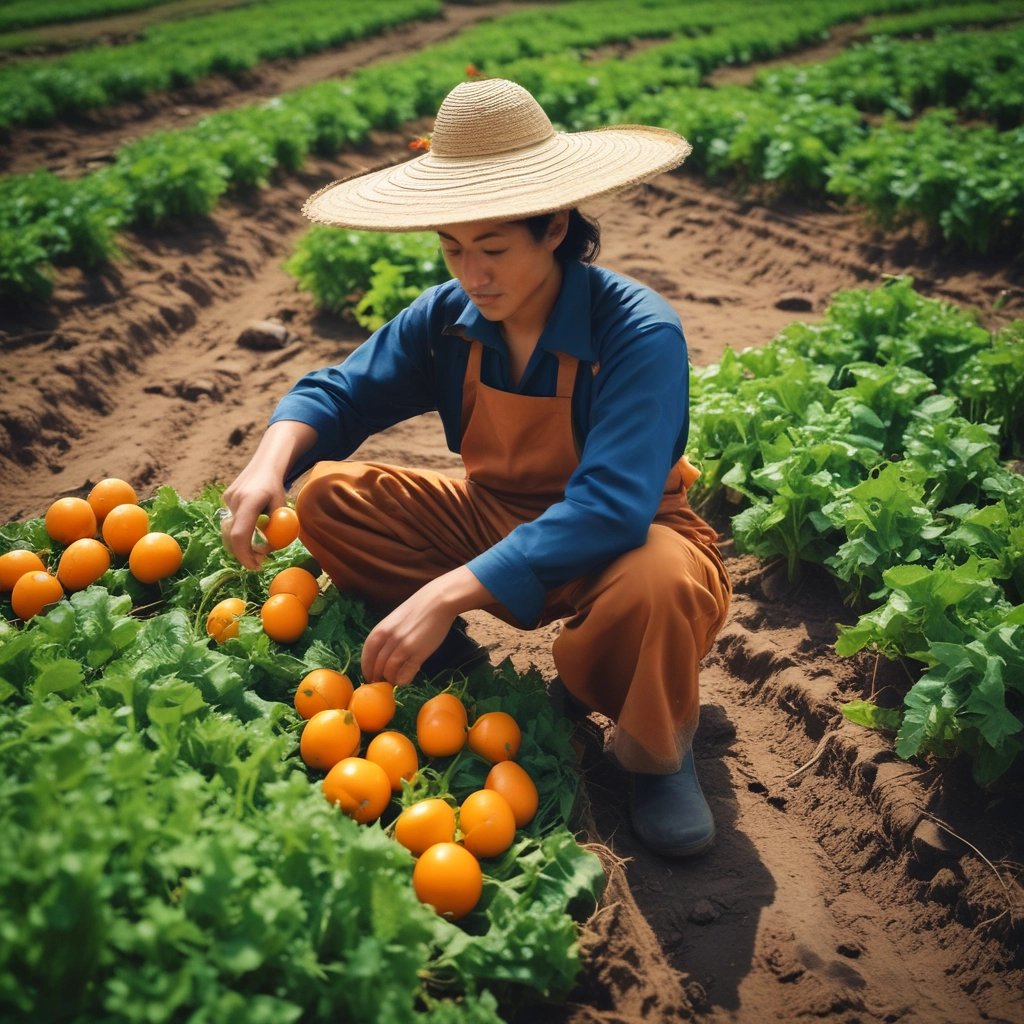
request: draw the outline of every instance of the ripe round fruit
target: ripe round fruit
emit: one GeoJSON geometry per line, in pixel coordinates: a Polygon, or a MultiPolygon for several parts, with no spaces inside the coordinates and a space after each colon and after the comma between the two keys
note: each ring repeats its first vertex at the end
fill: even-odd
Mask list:
{"type": "Polygon", "coordinates": [[[112,509],[121,504],[138,504],[138,498],[134,488],[124,480],[117,478],[107,478],[98,482],[89,493],[87,500],[95,515],[97,522],[101,524],[112,509]]]}
{"type": "Polygon", "coordinates": [[[293,566],[282,570],[274,578],[269,587],[269,595],[290,594],[298,597],[308,611],[319,592],[319,585],[316,578],[309,571],[297,566],[293,566]]]}
{"type": "Polygon", "coordinates": [[[299,521],[297,513],[292,507],[282,506],[274,509],[267,519],[266,523],[258,527],[265,537],[272,550],[278,550],[285,547],[297,539],[299,531],[299,521]]]}
{"type": "Polygon", "coordinates": [[[419,801],[404,809],[395,822],[395,839],[415,856],[419,856],[432,846],[438,843],[454,841],[456,821],[454,808],[441,798],[431,798],[419,801]]]}
{"type": "Polygon", "coordinates": [[[300,739],[300,755],[308,767],[328,771],[345,758],[352,756],[358,751],[361,739],[359,726],[351,712],[340,709],[328,709],[317,713],[309,719],[303,729],[300,739]]]}
{"type": "Polygon", "coordinates": [[[505,711],[486,712],[478,718],[470,729],[466,740],[470,749],[493,764],[502,761],[514,759],[521,745],[522,733],[514,718],[505,711]]]}
{"type": "Polygon", "coordinates": [[[444,710],[438,710],[431,715],[418,717],[416,729],[417,741],[422,752],[429,757],[447,757],[458,753],[465,745],[466,731],[465,722],[458,717],[444,710]]]}
{"type": "Polygon", "coordinates": [[[418,755],[414,744],[406,735],[397,731],[390,730],[378,733],[367,746],[365,754],[366,758],[380,765],[387,773],[393,792],[401,792],[402,780],[411,781],[415,776],[419,767],[418,755]]]}
{"type": "Polygon", "coordinates": [[[309,719],[319,711],[331,709],[347,709],[353,692],[353,684],[346,674],[331,669],[321,668],[309,671],[299,683],[293,700],[296,710],[302,718],[309,719]]]}
{"type": "Polygon", "coordinates": [[[453,842],[442,842],[429,847],[417,860],[413,873],[413,888],[418,898],[423,902],[433,906],[437,913],[452,920],[457,920],[465,916],[475,908],[482,893],[483,877],[482,870],[476,858],[465,848],[453,842]]]}
{"type": "Polygon", "coordinates": [[[168,577],[177,571],[181,564],[183,556],[182,550],[178,542],[168,534],[160,532],[149,532],[136,542],[129,555],[129,568],[133,576],[142,583],[151,584],[168,577]]]}
{"type": "Polygon", "coordinates": [[[425,718],[431,716],[438,711],[443,711],[460,718],[465,726],[468,722],[468,713],[465,706],[459,698],[450,692],[442,692],[429,699],[422,705],[418,714],[418,718],[425,718]]]}
{"type": "Polygon", "coordinates": [[[471,793],[462,803],[459,814],[459,826],[463,834],[462,844],[478,858],[495,857],[506,851],[514,841],[516,828],[514,813],[507,800],[497,791],[482,789],[471,793]]]}
{"type": "Polygon", "coordinates": [[[57,578],[64,587],[69,590],[84,589],[97,581],[111,566],[110,553],[106,546],[97,540],[90,538],[83,538],[73,542],[64,550],[58,563],[57,578]]]}
{"type": "Polygon", "coordinates": [[[0,556],[0,592],[10,592],[19,578],[26,573],[32,571],[46,571],[46,566],[36,553],[25,549],[13,549],[0,556]]]}
{"type": "Polygon", "coordinates": [[[239,629],[238,619],[245,614],[246,602],[240,598],[234,597],[221,600],[210,612],[206,621],[206,633],[219,644],[223,643],[228,639],[237,637],[239,629]]]}
{"type": "Polygon", "coordinates": [[[328,801],[338,804],[345,814],[361,824],[367,824],[378,819],[390,801],[392,790],[384,769],[375,763],[356,756],[349,756],[340,761],[330,769],[323,782],[323,790],[328,801]]]}
{"type": "Polygon", "coordinates": [[[263,605],[260,612],[263,629],[268,636],[281,643],[291,643],[297,640],[307,628],[309,619],[307,608],[295,595],[283,593],[270,597],[263,605]]]}
{"type": "Polygon", "coordinates": [[[45,529],[50,538],[61,544],[69,544],[76,540],[94,536],[97,531],[97,523],[94,511],[86,500],[78,497],[64,497],[56,500],[50,505],[45,515],[45,529]]]}
{"type": "Polygon", "coordinates": [[[355,716],[363,732],[377,732],[385,728],[393,719],[396,709],[393,684],[384,681],[361,684],[353,693],[348,707],[355,716]]]}
{"type": "Polygon", "coordinates": [[[59,581],[52,575],[44,571],[31,571],[22,575],[14,585],[11,596],[12,609],[19,618],[25,621],[38,614],[48,605],[60,600],[63,596],[63,589],[59,581]]]}
{"type": "Polygon", "coordinates": [[[508,802],[513,812],[517,828],[522,828],[532,820],[538,808],[539,797],[536,785],[523,767],[514,761],[509,760],[495,763],[486,777],[484,788],[501,794],[508,802]]]}
{"type": "Polygon", "coordinates": [[[451,756],[461,750],[465,744],[468,715],[465,707],[459,698],[450,693],[441,693],[427,700],[418,711],[416,727],[417,741],[424,754],[431,757],[451,756]]]}
{"type": "Polygon", "coordinates": [[[135,544],[149,532],[149,516],[145,509],[136,504],[125,503],[116,506],[108,512],[102,523],[101,532],[104,540],[114,553],[123,556],[129,555],[135,544]]]}

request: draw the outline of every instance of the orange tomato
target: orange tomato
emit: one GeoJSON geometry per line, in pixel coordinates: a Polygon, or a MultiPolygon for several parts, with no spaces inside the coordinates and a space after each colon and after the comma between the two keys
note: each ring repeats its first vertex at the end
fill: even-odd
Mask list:
{"type": "Polygon", "coordinates": [[[299,531],[299,521],[297,513],[292,507],[282,506],[273,510],[264,524],[258,526],[272,550],[278,550],[285,547],[297,539],[299,531]]]}
{"type": "Polygon", "coordinates": [[[465,745],[466,730],[465,725],[458,717],[442,710],[424,718],[418,719],[416,729],[417,741],[422,752],[429,757],[447,757],[458,753],[465,745]]]}
{"type": "Polygon", "coordinates": [[[538,808],[539,798],[536,786],[526,770],[516,762],[510,760],[495,763],[489,772],[485,781],[484,788],[501,794],[508,802],[513,812],[517,828],[522,828],[532,820],[538,808]]]}
{"type": "Polygon", "coordinates": [[[471,793],[462,803],[459,813],[459,827],[463,834],[462,844],[478,858],[495,857],[506,851],[514,841],[516,828],[514,813],[507,800],[498,791],[483,789],[471,793]]]}
{"type": "Polygon", "coordinates": [[[356,688],[349,703],[349,708],[356,717],[363,732],[378,732],[390,723],[395,715],[396,707],[393,684],[385,681],[365,683],[356,688]]]}
{"type": "Polygon", "coordinates": [[[461,750],[465,744],[468,717],[465,707],[457,697],[450,693],[441,693],[427,700],[418,712],[416,727],[417,741],[424,754],[431,757],[451,756],[461,750]]]}
{"type": "Polygon", "coordinates": [[[78,497],[64,497],[54,501],[47,510],[44,521],[46,531],[50,538],[59,543],[69,544],[76,540],[94,536],[97,531],[97,520],[92,508],[86,500],[78,497]]]}
{"type": "Polygon", "coordinates": [[[10,592],[19,578],[26,573],[32,571],[45,571],[46,567],[41,558],[33,552],[26,549],[13,549],[0,556],[0,592],[10,592]]]}
{"type": "Polygon", "coordinates": [[[467,849],[453,842],[442,842],[429,847],[417,860],[413,873],[413,888],[420,901],[433,906],[437,913],[452,920],[460,919],[472,911],[478,903],[482,893],[483,875],[478,861],[467,849]]]}
{"type": "Polygon", "coordinates": [[[422,706],[419,712],[419,717],[428,717],[438,711],[444,711],[460,718],[464,724],[468,724],[468,713],[465,706],[459,698],[450,692],[442,692],[427,700],[422,706]]]}
{"type": "Polygon", "coordinates": [[[380,766],[361,757],[350,756],[341,760],[330,769],[323,782],[323,790],[328,801],[338,804],[344,813],[362,825],[378,819],[389,803],[392,791],[386,774],[380,766]]]}
{"type": "Polygon", "coordinates": [[[260,614],[264,632],[273,639],[282,643],[291,643],[297,640],[307,628],[309,619],[307,608],[298,597],[292,594],[282,593],[270,597],[262,606],[260,614]]]}
{"type": "Polygon", "coordinates": [[[456,821],[454,808],[441,798],[432,798],[419,801],[404,809],[397,818],[395,824],[395,839],[415,856],[420,856],[429,848],[437,843],[454,841],[456,821]]]}
{"type": "Polygon", "coordinates": [[[46,571],[29,571],[21,576],[14,585],[11,595],[12,609],[19,618],[26,621],[43,610],[46,606],[63,598],[63,589],[59,581],[46,571]]]}
{"type": "Polygon", "coordinates": [[[112,509],[121,504],[138,504],[138,498],[134,488],[124,480],[117,478],[107,478],[98,482],[91,490],[86,499],[94,512],[97,522],[101,524],[112,509]]]}
{"type": "Polygon", "coordinates": [[[358,751],[361,739],[359,726],[351,712],[344,709],[327,709],[314,714],[304,726],[300,739],[300,755],[308,767],[328,771],[344,758],[352,756],[358,751]]]}
{"type": "Polygon", "coordinates": [[[319,593],[319,585],[316,578],[309,571],[296,566],[284,569],[276,575],[269,586],[269,593],[271,597],[281,594],[290,594],[299,598],[308,611],[319,593]]]}
{"type": "Polygon", "coordinates": [[[177,571],[181,564],[183,556],[182,550],[178,542],[171,535],[161,532],[148,532],[133,545],[129,555],[129,568],[133,576],[142,583],[151,584],[168,577],[177,571]]]}
{"type": "Polygon", "coordinates": [[[110,553],[106,546],[97,540],[89,538],[82,538],[71,543],[63,552],[58,563],[57,578],[66,589],[71,590],[84,589],[97,581],[111,566],[110,553]]]}
{"type": "Polygon", "coordinates": [[[347,709],[353,692],[353,684],[346,674],[331,669],[322,668],[312,670],[305,675],[298,685],[293,702],[296,710],[302,718],[308,719],[320,711],[330,709],[347,709]]]}
{"type": "Polygon", "coordinates": [[[366,748],[365,757],[381,766],[387,774],[393,791],[400,793],[403,779],[410,781],[415,777],[419,767],[418,756],[413,742],[404,734],[393,730],[378,733],[370,742],[366,748]]]}
{"type": "Polygon", "coordinates": [[[114,553],[123,556],[128,555],[136,543],[149,532],[149,516],[145,509],[136,504],[125,503],[116,506],[107,513],[102,523],[101,532],[104,540],[114,553]]]}
{"type": "Polygon", "coordinates": [[[228,639],[238,637],[239,627],[238,619],[245,614],[246,605],[244,599],[233,597],[220,601],[210,612],[207,618],[205,627],[206,633],[219,644],[223,643],[228,639]]]}
{"type": "Polygon", "coordinates": [[[521,730],[513,717],[504,711],[486,712],[478,718],[470,729],[466,740],[470,749],[491,763],[514,759],[519,749],[522,738],[521,730]]]}

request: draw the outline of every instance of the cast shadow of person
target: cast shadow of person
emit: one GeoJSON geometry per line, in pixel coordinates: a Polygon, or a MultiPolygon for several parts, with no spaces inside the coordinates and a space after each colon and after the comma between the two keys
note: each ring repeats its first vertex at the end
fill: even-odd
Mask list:
{"type": "Polygon", "coordinates": [[[704,704],[694,747],[698,776],[716,821],[716,838],[710,849],[696,858],[672,860],[647,851],[630,829],[628,809],[628,776],[606,755],[584,759],[584,775],[598,840],[623,860],[628,888],[638,908],[659,941],[669,965],[681,974],[687,1001],[697,1014],[715,1007],[731,1012],[739,1008],[741,984],[752,968],[761,911],[774,902],[776,885],[754,842],[738,827],[739,807],[729,760],[735,756],[736,727],[725,708],[716,704],[704,704]]]}

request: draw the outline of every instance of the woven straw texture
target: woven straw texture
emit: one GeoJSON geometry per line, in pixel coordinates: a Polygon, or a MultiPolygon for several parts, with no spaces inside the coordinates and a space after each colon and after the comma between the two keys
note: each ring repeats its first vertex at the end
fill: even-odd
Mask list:
{"type": "Polygon", "coordinates": [[[520,218],[566,208],[634,185],[681,164],[692,149],[685,139],[670,131],[646,126],[624,125],[577,133],[557,133],[532,94],[513,82],[497,79],[463,83],[449,93],[437,114],[430,152],[407,161],[337,181],[316,192],[303,206],[303,213],[314,222],[364,230],[415,231],[480,220],[520,218]]]}

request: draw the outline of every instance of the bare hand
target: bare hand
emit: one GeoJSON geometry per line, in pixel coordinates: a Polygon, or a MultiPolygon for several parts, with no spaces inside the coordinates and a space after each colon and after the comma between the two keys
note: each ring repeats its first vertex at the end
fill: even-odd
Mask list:
{"type": "Polygon", "coordinates": [[[372,629],[364,644],[361,665],[364,679],[368,681],[386,680],[397,686],[410,683],[424,662],[441,644],[455,620],[456,612],[437,599],[435,584],[428,584],[395,609],[372,629]]]}
{"type": "Polygon", "coordinates": [[[286,504],[285,478],[298,453],[306,450],[315,442],[316,434],[312,427],[294,421],[279,421],[268,428],[250,462],[224,492],[223,499],[228,514],[222,519],[221,529],[225,545],[246,569],[257,570],[268,552],[267,547],[253,545],[254,533],[258,517],[286,504]]]}

